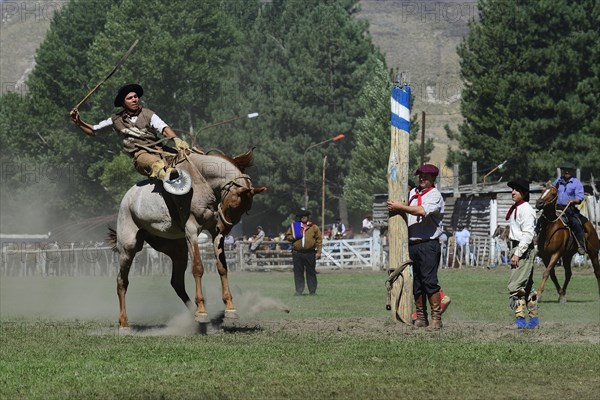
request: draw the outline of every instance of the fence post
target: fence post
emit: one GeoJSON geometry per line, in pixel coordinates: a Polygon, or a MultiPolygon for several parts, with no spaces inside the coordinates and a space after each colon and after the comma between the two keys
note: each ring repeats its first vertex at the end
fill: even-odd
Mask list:
{"type": "Polygon", "coordinates": [[[477,178],[478,180],[477,171],[477,161],[473,161],[472,164],[472,189],[474,192],[477,188],[477,178]]]}
{"type": "Polygon", "coordinates": [[[453,168],[453,196],[455,199],[460,197],[459,184],[459,165],[454,163],[453,168]]]}

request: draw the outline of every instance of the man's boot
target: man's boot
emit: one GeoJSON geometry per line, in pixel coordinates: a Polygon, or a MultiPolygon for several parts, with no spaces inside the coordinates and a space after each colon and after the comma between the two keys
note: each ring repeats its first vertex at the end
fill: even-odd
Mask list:
{"type": "Polygon", "coordinates": [[[423,327],[427,327],[429,325],[424,294],[415,295],[416,315],[416,319],[414,323],[414,326],[419,328],[423,327]]]}
{"type": "Polygon", "coordinates": [[[430,295],[429,296],[429,302],[431,307],[432,321],[431,328],[436,330],[442,328],[442,320],[441,313],[442,315],[441,306],[441,302],[440,295],[439,291],[435,293],[430,295]]]}
{"type": "Polygon", "coordinates": [[[538,312],[537,293],[538,292],[534,291],[529,294],[527,301],[527,307],[529,316],[529,320],[524,328],[529,329],[535,329],[539,325],[538,312]]]}
{"type": "Polygon", "coordinates": [[[514,307],[515,305],[515,321],[514,326],[518,329],[524,329],[526,326],[525,314],[526,306],[526,302],[524,298],[519,297],[516,301],[514,307]]]}
{"type": "Polygon", "coordinates": [[[151,178],[156,178],[161,179],[161,175],[164,176],[164,169],[166,166],[165,162],[162,159],[155,162],[151,165],[151,174],[148,176],[151,178]]]}
{"type": "Polygon", "coordinates": [[[583,231],[582,231],[575,234],[578,247],[578,251],[577,249],[578,254],[583,255],[587,254],[587,252],[585,246],[585,239],[583,231]]]}
{"type": "Polygon", "coordinates": [[[578,248],[577,252],[581,255],[585,255],[587,253],[585,247],[585,237],[583,227],[578,217],[575,214],[571,219],[572,226],[574,235],[577,243],[578,248]]]}
{"type": "Polygon", "coordinates": [[[162,169],[164,170],[159,171],[158,178],[159,179],[164,182],[170,180],[175,179],[179,176],[178,173],[176,169],[171,167],[169,167],[165,169],[167,170],[162,169]]]}

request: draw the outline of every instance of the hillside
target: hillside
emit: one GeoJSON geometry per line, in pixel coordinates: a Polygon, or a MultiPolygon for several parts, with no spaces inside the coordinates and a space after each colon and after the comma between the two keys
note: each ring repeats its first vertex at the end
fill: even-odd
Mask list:
{"type": "MultiPolygon", "coordinates": [[[[407,72],[415,99],[413,112],[420,116],[422,111],[426,111],[426,136],[434,139],[436,145],[431,161],[444,165],[449,143],[443,127],[446,123],[455,128],[460,121],[460,91],[462,86],[459,73],[459,60],[455,50],[462,38],[468,31],[468,21],[476,15],[476,0],[465,0],[459,3],[442,0],[407,1],[403,0],[362,0],[359,17],[368,20],[373,40],[385,55],[388,67],[407,72]]],[[[2,20],[0,26],[0,78],[2,93],[13,91],[22,93],[26,91],[25,78],[33,67],[35,52],[44,38],[54,12],[66,2],[62,1],[38,0],[9,1],[0,0],[2,7],[2,20]]]]}
{"type": "MultiPolygon", "coordinates": [[[[453,129],[461,122],[460,105],[461,85],[459,60],[456,50],[462,39],[468,32],[468,21],[477,15],[476,0],[468,0],[457,3],[443,0],[425,0],[409,2],[405,0],[362,0],[360,17],[368,20],[374,43],[379,46],[385,55],[388,67],[407,72],[415,100],[412,111],[418,115],[420,120],[422,111],[426,111],[426,137],[434,138],[435,148],[431,161],[443,166],[450,144],[443,126],[447,124],[453,129]]],[[[453,171],[446,171],[442,168],[442,175],[451,176],[453,171]]]]}

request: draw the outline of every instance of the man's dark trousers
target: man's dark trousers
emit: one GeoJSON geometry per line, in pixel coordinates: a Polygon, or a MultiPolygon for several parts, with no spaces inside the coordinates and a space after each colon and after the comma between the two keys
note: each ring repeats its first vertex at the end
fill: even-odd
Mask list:
{"type": "Polygon", "coordinates": [[[300,294],[304,291],[305,283],[304,275],[306,270],[306,282],[310,294],[315,294],[317,288],[316,265],[316,251],[312,250],[298,251],[292,251],[295,287],[296,293],[300,294]]]}

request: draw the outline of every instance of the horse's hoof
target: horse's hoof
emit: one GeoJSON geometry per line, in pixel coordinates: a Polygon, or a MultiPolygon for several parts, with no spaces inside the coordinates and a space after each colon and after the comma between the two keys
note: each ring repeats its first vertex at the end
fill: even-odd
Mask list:
{"type": "Polygon", "coordinates": [[[239,316],[236,310],[234,309],[232,310],[225,310],[224,317],[230,319],[239,319],[239,316]]]}
{"type": "Polygon", "coordinates": [[[210,320],[207,313],[195,313],[195,321],[199,323],[209,323],[210,321],[210,320]]]}
{"type": "Polygon", "coordinates": [[[128,335],[132,334],[132,329],[128,326],[124,326],[126,327],[119,327],[119,334],[122,335],[128,335]]]}
{"type": "Polygon", "coordinates": [[[567,299],[563,297],[559,298],[559,303],[561,304],[565,304],[567,303],[567,299]]]}

